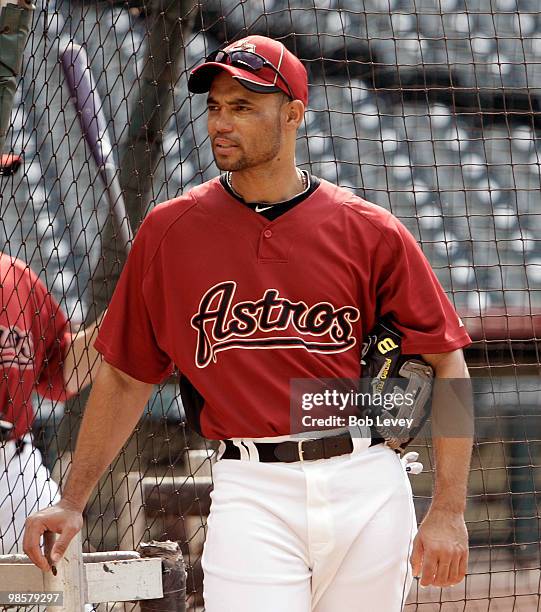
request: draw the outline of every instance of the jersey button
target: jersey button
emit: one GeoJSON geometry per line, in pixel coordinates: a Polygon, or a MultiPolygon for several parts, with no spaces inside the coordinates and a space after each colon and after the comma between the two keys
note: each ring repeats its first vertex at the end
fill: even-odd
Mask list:
{"type": "Polygon", "coordinates": [[[271,236],[273,235],[271,230],[267,229],[268,230],[265,230],[263,234],[266,239],[273,237],[271,236]]]}

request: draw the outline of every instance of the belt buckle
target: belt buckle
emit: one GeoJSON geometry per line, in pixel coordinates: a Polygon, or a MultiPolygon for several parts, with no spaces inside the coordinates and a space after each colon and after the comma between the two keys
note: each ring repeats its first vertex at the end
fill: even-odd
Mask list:
{"type": "Polygon", "coordinates": [[[300,461],[303,462],[304,460],[304,451],[302,447],[303,443],[307,440],[305,439],[300,439],[298,442],[298,452],[300,461]]]}

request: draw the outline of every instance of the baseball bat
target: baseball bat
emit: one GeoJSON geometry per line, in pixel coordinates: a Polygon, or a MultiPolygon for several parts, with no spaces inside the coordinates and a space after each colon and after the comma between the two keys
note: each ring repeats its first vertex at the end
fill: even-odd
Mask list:
{"type": "Polygon", "coordinates": [[[61,52],[60,57],[62,67],[69,90],[78,115],[83,135],[89,147],[105,186],[107,199],[112,216],[115,230],[121,242],[129,253],[133,235],[126,209],[123,195],[117,175],[117,170],[114,160],[113,150],[107,127],[107,123],[102,109],[103,105],[95,84],[89,64],[85,48],[71,41],[61,52]]]}

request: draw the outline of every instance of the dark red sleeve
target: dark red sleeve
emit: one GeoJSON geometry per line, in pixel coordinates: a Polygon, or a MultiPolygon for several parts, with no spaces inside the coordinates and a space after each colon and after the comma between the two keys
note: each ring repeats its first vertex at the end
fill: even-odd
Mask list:
{"type": "Polygon", "coordinates": [[[158,384],[173,372],[173,365],[170,358],[158,344],[145,299],[143,285],[145,274],[151,264],[155,249],[152,237],[151,220],[148,216],[138,231],[130,253],[101,326],[94,346],[103,356],[107,362],[132,377],[143,382],[158,384]]]}
{"type": "Polygon", "coordinates": [[[37,327],[37,331],[34,335],[35,341],[42,344],[43,351],[36,350],[36,354],[41,353],[43,356],[42,363],[38,364],[36,385],[39,394],[56,401],[64,401],[73,395],[66,392],[63,369],[64,357],[71,341],[71,335],[69,323],[59,304],[36,275],[28,269],[30,288],[36,319],[32,324],[37,327]]]}
{"type": "Polygon", "coordinates": [[[413,236],[395,217],[390,217],[382,236],[378,251],[378,259],[381,263],[378,272],[378,289],[377,296],[380,316],[390,315],[403,335],[403,352],[407,354],[438,353],[449,352],[469,345],[471,340],[454,308],[450,302],[427,260],[413,236]]]}

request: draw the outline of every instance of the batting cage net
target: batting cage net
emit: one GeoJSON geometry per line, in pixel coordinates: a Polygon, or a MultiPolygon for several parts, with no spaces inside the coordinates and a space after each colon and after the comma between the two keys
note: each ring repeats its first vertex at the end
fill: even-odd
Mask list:
{"type": "MultiPolygon", "coordinates": [[[[4,175],[0,179],[0,250],[28,265],[60,305],[73,331],[91,327],[106,308],[127,255],[130,236],[153,207],[217,175],[206,130],[206,97],[189,95],[186,76],[210,52],[251,32],[280,39],[307,67],[310,82],[308,111],[298,138],[298,166],[342,186],[397,215],[418,240],[474,341],[465,353],[476,390],[476,418],[484,433],[475,444],[466,514],[471,551],[467,580],[450,589],[412,587],[406,611],[534,611],[540,603],[539,508],[541,453],[540,351],[541,321],[541,142],[541,13],[537,0],[133,0],[125,1],[37,0],[35,8],[19,1],[17,19],[0,19],[0,62],[6,80],[20,73],[13,99],[2,93],[0,114],[10,115],[3,151],[4,175]],[[84,140],[81,119],[87,112],[96,146],[84,140]]],[[[85,511],[84,551],[136,550],[142,541],[169,539],[180,543],[187,569],[187,610],[203,610],[201,558],[216,447],[187,429],[176,378],[157,388],[133,435],[100,483],[85,511]]],[[[0,554],[22,553],[21,533],[25,515],[55,499],[67,475],[88,389],[68,399],[45,393],[34,395],[33,439],[22,437],[16,455],[0,460],[0,554]]],[[[411,477],[419,521],[428,508],[434,464],[429,440],[414,443],[424,465],[424,473],[411,477]]],[[[98,610],[137,610],[142,603],[99,603],[98,610]]],[[[23,341],[1,331],[3,367],[8,365],[4,350],[23,341]]],[[[90,351],[80,353],[75,373],[89,370],[90,351]]]]}

